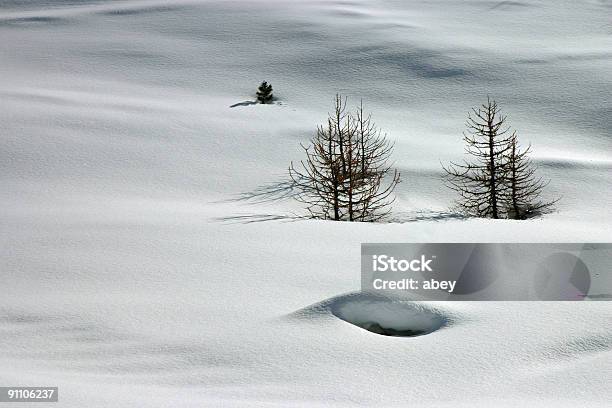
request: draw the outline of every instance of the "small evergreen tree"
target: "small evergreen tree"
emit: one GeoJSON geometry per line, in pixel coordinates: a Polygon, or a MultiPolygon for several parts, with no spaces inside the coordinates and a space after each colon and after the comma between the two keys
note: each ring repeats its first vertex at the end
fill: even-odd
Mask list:
{"type": "Polygon", "coordinates": [[[261,104],[265,104],[270,103],[273,99],[272,89],[272,85],[267,83],[266,81],[263,81],[258,88],[258,90],[256,94],[257,96],[257,101],[261,103],[261,104]]]}
{"type": "Polygon", "coordinates": [[[558,200],[548,201],[542,201],[540,197],[543,189],[549,182],[535,175],[536,169],[527,155],[530,153],[531,144],[526,149],[521,150],[515,133],[510,139],[510,147],[506,158],[507,164],[506,183],[507,187],[505,196],[508,209],[508,218],[517,219],[526,219],[551,210],[553,206],[558,200]]]}

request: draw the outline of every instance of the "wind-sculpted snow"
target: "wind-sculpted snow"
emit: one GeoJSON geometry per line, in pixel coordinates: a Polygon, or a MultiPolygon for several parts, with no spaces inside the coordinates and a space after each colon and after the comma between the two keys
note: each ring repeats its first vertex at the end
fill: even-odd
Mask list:
{"type": "Polygon", "coordinates": [[[0,0],[0,385],[59,385],[59,407],[346,406],[493,407],[608,407],[611,399],[610,302],[452,303],[413,303],[402,300],[371,298],[359,292],[361,242],[611,242],[611,223],[612,79],[610,1],[591,0],[535,1],[310,1],[294,0],[86,1],[0,0]],[[352,107],[361,101],[395,146],[393,164],[403,175],[390,221],[373,225],[306,220],[286,177],[289,164],[304,158],[302,149],[331,108],[336,91],[348,96],[352,107]],[[463,159],[462,131],[468,110],[489,96],[495,98],[525,145],[531,143],[539,174],[550,179],[545,198],[561,197],[555,213],[530,221],[468,219],[450,208],[455,195],[442,185],[440,164],[463,159]],[[277,104],[252,104],[261,81],[272,83],[277,104]]]}

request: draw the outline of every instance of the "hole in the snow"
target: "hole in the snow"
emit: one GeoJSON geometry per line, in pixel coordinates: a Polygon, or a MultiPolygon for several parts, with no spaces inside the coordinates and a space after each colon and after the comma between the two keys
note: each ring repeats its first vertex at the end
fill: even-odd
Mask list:
{"type": "Polygon", "coordinates": [[[396,329],[392,327],[382,327],[379,323],[375,322],[367,322],[362,324],[356,324],[360,327],[374,333],[388,336],[401,337],[412,337],[427,334],[431,331],[424,330],[406,329],[396,329]]]}
{"type": "Polygon", "coordinates": [[[336,302],[331,309],[332,313],[340,319],[374,333],[387,336],[402,337],[413,337],[431,333],[441,328],[447,324],[447,318],[436,311],[419,304],[403,301],[368,296],[363,294],[359,296],[350,296],[336,302]]]}

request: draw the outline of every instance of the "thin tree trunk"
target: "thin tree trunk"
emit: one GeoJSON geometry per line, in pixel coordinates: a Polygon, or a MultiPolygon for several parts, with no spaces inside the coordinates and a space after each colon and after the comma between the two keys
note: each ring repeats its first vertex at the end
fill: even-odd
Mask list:
{"type": "Polygon", "coordinates": [[[497,204],[496,171],[494,151],[494,144],[495,140],[493,130],[493,119],[489,110],[488,120],[489,136],[489,148],[490,182],[491,208],[492,206],[492,219],[499,219],[497,204]]]}
{"type": "Polygon", "coordinates": [[[517,186],[516,182],[517,178],[516,170],[516,139],[513,139],[511,147],[511,161],[510,163],[512,175],[511,192],[512,201],[513,209],[515,213],[515,218],[520,219],[521,217],[517,200],[517,186]]]}

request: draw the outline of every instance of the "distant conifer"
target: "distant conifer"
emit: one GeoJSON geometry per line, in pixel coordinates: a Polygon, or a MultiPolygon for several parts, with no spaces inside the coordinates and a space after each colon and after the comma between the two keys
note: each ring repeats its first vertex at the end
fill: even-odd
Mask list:
{"type": "Polygon", "coordinates": [[[256,94],[257,94],[257,101],[261,103],[261,104],[265,104],[270,103],[273,99],[272,89],[272,85],[267,83],[266,81],[263,81],[260,85],[256,94]]]}

